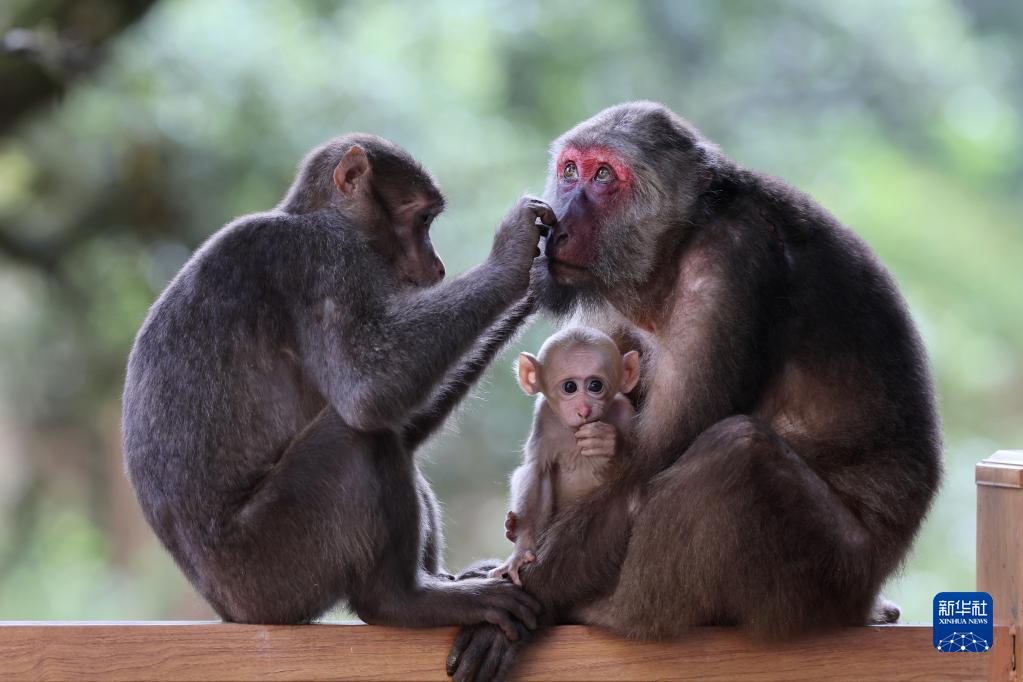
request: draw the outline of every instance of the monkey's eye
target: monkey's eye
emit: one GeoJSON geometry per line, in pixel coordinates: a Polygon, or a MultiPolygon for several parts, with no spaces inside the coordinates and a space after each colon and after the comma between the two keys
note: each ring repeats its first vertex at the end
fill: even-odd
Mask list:
{"type": "Polygon", "coordinates": [[[597,171],[594,178],[597,182],[606,183],[611,182],[614,178],[613,171],[607,166],[601,166],[597,171]]]}
{"type": "Polygon", "coordinates": [[[604,385],[602,381],[598,379],[593,379],[588,383],[587,388],[588,391],[596,394],[602,392],[604,388],[604,385]]]}
{"type": "Polygon", "coordinates": [[[562,387],[564,392],[567,394],[574,394],[578,389],[576,382],[572,380],[568,380],[564,382],[562,387]]]}
{"type": "Polygon", "coordinates": [[[576,180],[578,177],[578,173],[577,168],[574,162],[570,161],[564,165],[563,174],[564,179],[572,181],[576,180]]]}

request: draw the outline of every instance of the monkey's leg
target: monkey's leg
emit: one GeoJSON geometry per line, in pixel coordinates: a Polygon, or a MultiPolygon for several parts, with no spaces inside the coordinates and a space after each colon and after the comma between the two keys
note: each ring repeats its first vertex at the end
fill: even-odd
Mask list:
{"type": "Polygon", "coordinates": [[[586,619],[627,635],[649,638],[673,637],[689,626],[703,624],[738,624],[760,636],[778,636],[821,627],[865,623],[882,577],[873,566],[872,537],[823,479],[766,424],[747,417],[731,417],[705,430],[674,465],[653,479],[648,499],[637,516],[618,586],[612,597],[585,610],[586,619]]]}
{"type": "Polygon", "coordinates": [[[223,608],[217,610],[228,621],[263,623],[298,623],[313,620],[345,598],[350,588],[348,576],[371,569],[375,559],[375,549],[387,535],[375,511],[377,482],[373,465],[374,439],[354,431],[328,406],[300,433],[246,499],[241,501],[222,543],[210,549],[206,562],[213,577],[209,582],[223,608]]]}
{"type": "Polygon", "coordinates": [[[231,534],[205,560],[213,564],[213,585],[225,619],[242,622],[291,623],[313,620],[346,596],[364,619],[393,625],[424,626],[493,622],[514,633],[518,620],[534,624],[535,601],[524,592],[498,580],[456,583],[429,574],[421,567],[423,544],[417,471],[410,455],[402,450],[398,435],[386,432],[365,434],[352,430],[329,406],[299,435],[233,518],[231,534]]]}
{"type": "Polygon", "coordinates": [[[381,531],[381,542],[374,547],[375,560],[363,570],[353,573],[348,599],[358,615],[368,623],[412,627],[428,627],[457,624],[491,623],[499,626],[508,636],[517,638],[522,623],[535,628],[539,604],[527,593],[505,581],[496,579],[471,579],[452,581],[446,577],[434,575],[419,566],[423,554],[420,506],[424,499],[417,488],[421,479],[413,464],[411,455],[402,451],[398,435],[393,435],[373,459],[375,504],[374,515],[381,531]]]}

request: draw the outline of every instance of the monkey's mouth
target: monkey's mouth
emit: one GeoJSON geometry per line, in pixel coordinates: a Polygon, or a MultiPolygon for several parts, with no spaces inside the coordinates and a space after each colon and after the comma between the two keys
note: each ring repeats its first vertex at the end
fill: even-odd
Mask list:
{"type": "Polygon", "coordinates": [[[589,276],[588,268],[572,264],[563,261],[550,258],[548,262],[548,267],[551,273],[558,279],[565,278],[569,280],[589,276]]]}

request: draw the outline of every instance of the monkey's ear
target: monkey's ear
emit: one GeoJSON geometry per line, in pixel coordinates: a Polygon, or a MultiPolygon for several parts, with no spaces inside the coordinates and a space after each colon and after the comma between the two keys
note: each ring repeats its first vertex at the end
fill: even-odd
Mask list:
{"type": "Polygon", "coordinates": [[[353,145],[344,155],[334,170],[333,175],[334,182],[340,192],[350,198],[358,187],[359,183],[368,172],[370,168],[369,160],[364,149],[358,145],[353,145]]]}
{"type": "Polygon", "coordinates": [[[620,389],[621,393],[628,393],[633,390],[636,386],[640,377],[640,357],[637,351],[633,350],[628,352],[623,356],[622,363],[622,373],[620,389]]]}
{"type": "Polygon", "coordinates": [[[523,352],[518,355],[517,365],[518,381],[522,389],[529,395],[535,395],[541,391],[540,380],[539,382],[541,366],[537,358],[529,353],[523,352]]]}

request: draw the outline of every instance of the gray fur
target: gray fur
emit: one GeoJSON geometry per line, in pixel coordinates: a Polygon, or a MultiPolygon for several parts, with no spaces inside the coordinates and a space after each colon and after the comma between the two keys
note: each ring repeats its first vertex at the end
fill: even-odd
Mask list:
{"type": "MultiPolygon", "coordinates": [[[[439,211],[440,193],[427,173],[405,151],[378,137],[359,135],[334,139],[307,157],[289,194],[274,211],[242,217],[216,232],[190,259],[151,308],[129,357],[123,406],[125,464],[147,520],[195,588],[226,621],[296,624],[313,620],[344,599],[366,621],[411,627],[494,622],[513,634],[522,623],[535,626],[535,602],[522,591],[498,580],[452,581],[441,568],[442,542],[437,502],[413,459],[415,448],[438,427],[533,308],[525,295],[539,231],[533,224],[543,205],[523,198],[501,223],[491,255],[482,265],[453,280],[427,288],[410,286],[376,247],[381,229],[393,237],[399,208],[414,200],[439,211]],[[331,176],[335,165],[355,143],[364,148],[371,164],[367,182],[355,198],[339,196],[331,176]]],[[[425,235],[417,248],[433,251],[425,235]]]]}

